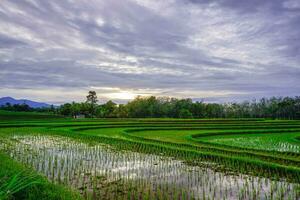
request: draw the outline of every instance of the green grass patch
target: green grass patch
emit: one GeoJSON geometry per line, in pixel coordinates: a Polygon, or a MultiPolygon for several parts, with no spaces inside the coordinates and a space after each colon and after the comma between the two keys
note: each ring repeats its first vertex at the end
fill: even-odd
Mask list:
{"type": "Polygon", "coordinates": [[[61,185],[57,185],[50,183],[47,179],[42,176],[38,174],[33,170],[29,169],[15,161],[6,155],[0,152],[0,188],[1,199],[11,199],[34,200],[38,199],[41,200],[78,200],[82,199],[80,195],[76,192],[66,187],[61,185]]]}

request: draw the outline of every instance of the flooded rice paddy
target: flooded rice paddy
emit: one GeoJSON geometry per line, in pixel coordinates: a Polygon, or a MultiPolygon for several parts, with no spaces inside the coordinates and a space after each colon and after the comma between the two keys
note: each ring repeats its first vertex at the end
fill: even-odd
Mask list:
{"type": "Polygon", "coordinates": [[[266,178],[250,176],[241,174],[237,175],[227,173],[217,172],[207,167],[193,166],[189,166],[182,161],[173,159],[169,157],[126,151],[117,150],[110,146],[98,144],[93,145],[77,140],[65,137],[55,136],[36,135],[20,136],[16,135],[4,143],[0,144],[0,148],[6,152],[14,159],[24,164],[33,168],[47,177],[50,181],[67,185],[75,189],[79,190],[86,199],[230,199],[299,199],[299,184],[282,181],[271,180],[266,178]]]}
{"type": "Polygon", "coordinates": [[[213,143],[224,144],[232,146],[244,147],[254,149],[285,152],[291,152],[300,153],[300,147],[299,143],[295,142],[294,139],[295,136],[293,132],[289,134],[275,134],[269,135],[271,134],[254,135],[248,134],[250,135],[232,135],[220,137],[210,137],[203,139],[206,141],[212,142],[213,143]],[[288,138],[289,140],[286,139],[288,138]]]}

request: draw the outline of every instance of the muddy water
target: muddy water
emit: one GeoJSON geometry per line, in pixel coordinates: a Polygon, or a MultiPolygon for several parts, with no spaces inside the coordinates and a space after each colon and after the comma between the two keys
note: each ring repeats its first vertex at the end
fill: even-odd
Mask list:
{"type": "Polygon", "coordinates": [[[107,145],[92,145],[72,139],[64,137],[52,136],[18,136],[16,135],[4,144],[0,145],[1,149],[7,152],[12,158],[33,168],[44,175],[51,181],[68,185],[79,190],[86,198],[95,199],[194,199],[297,199],[299,194],[299,184],[295,184],[282,181],[273,181],[269,179],[244,175],[233,175],[213,171],[212,169],[194,166],[188,166],[179,160],[175,160],[169,157],[125,151],[119,151],[107,145]]]}

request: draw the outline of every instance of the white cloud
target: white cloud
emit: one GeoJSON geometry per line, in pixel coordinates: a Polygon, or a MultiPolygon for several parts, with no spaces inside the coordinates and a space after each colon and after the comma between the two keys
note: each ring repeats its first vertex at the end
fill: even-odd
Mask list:
{"type": "Polygon", "coordinates": [[[100,0],[84,1],[55,1],[29,0],[25,1],[5,0],[0,5],[0,72],[2,89],[0,95],[12,94],[29,96],[30,92],[37,97],[47,99],[47,94],[40,91],[47,91],[52,102],[67,101],[71,98],[59,96],[60,90],[67,91],[76,99],[91,87],[107,87],[111,90],[103,90],[103,98],[127,99],[137,94],[144,94],[146,89],[147,94],[193,97],[226,97],[234,99],[244,95],[252,99],[256,94],[277,95],[294,95],[299,89],[299,63],[300,15],[294,10],[299,8],[298,1],[284,1],[280,3],[268,0],[257,3],[248,1],[232,4],[228,1],[204,1],[174,0],[158,1],[144,0],[104,1],[100,0]],[[27,89],[18,93],[21,88],[27,89]]]}
{"type": "Polygon", "coordinates": [[[292,9],[300,9],[300,2],[296,0],[287,0],[289,1],[284,1],[283,4],[284,7],[292,9]]]}

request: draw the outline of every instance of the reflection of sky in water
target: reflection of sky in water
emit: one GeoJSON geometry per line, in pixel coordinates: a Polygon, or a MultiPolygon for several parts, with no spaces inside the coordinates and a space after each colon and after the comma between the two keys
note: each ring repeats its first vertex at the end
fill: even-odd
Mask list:
{"type": "Polygon", "coordinates": [[[126,151],[117,151],[105,145],[101,145],[91,146],[87,144],[78,142],[72,139],[63,137],[37,136],[16,136],[13,138],[19,142],[12,142],[12,146],[8,147],[11,155],[15,159],[32,166],[50,178],[53,176],[52,172],[57,176],[75,176],[79,174],[91,174],[91,176],[104,175],[109,180],[117,180],[121,178],[127,180],[132,180],[142,179],[153,185],[162,184],[170,184],[193,192],[197,197],[202,197],[204,192],[206,196],[211,196],[215,193],[215,198],[237,199],[240,192],[244,190],[250,194],[254,191],[263,199],[265,195],[270,195],[271,187],[278,186],[278,191],[273,188],[275,196],[281,192],[279,188],[283,188],[286,197],[294,195],[294,192],[287,192],[289,190],[293,191],[293,185],[285,182],[277,182],[262,178],[243,175],[228,175],[206,168],[194,166],[188,166],[182,162],[168,157],[159,156],[126,151]]]}

